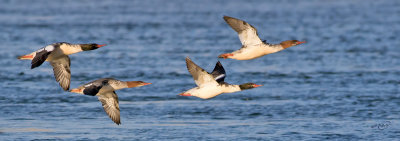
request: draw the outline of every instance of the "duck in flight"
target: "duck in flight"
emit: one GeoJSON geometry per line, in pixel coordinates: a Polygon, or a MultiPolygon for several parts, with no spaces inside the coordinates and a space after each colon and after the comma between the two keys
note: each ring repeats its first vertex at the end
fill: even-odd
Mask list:
{"type": "Polygon", "coordinates": [[[148,83],[141,81],[122,81],[112,78],[104,78],[96,80],[93,81],[80,86],[77,88],[71,90],[70,92],[87,95],[93,96],[97,96],[99,101],[101,102],[104,110],[108,115],[117,125],[121,124],[120,117],[120,112],[118,98],[117,94],[114,92],[117,90],[126,88],[139,87],[151,84],[152,83],[148,83]]]}
{"type": "Polygon", "coordinates": [[[252,83],[247,83],[239,85],[227,84],[229,83],[224,82],[226,75],[225,71],[221,63],[218,61],[212,73],[209,73],[197,65],[188,57],[187,56],[186,61],[187,68],[190,73],[195,81],[197,87],[191,89],[180,94],[178,95],[185,96],[193,96],[198,97],[203,99],[207,99],[212,98],[223,93],[231,93],[258,87],[263,85],[259,85],[252,83]]]}
{"type": "Polygon", "coordinates": [[[227,16],[223,17],[227,24],[238,33],[239,38],[242,44],[242,47],[238,50],[235,51],[231,53],[227,53],[219,55],[220,56],[217,57],[226,59],[229,58],[239,60],[249,60],[253,59],[269,54],[281,51],[290,47],[305,43],[305,41],[291,40],[284,41],[279,44],[270,44],[265,41],[261,41],[257,33],[257,29],[253,27],[253,26],[242,20],[227,16]]]}
{"type": "Polygon", "coordinates": [[[23,60],[32,60],[31,65],[31,69],[33,69],[39,66],[45,62],[46,61],[50,62],[51,66],[53,67],[54,75],[56,80],[65,91],[69,90],[70,84],[70,79],[71,75],[70,68],[70,59],[68,55],[84,51],[94,50],[106,45],[90,44],[72,44],[64,42],[59,42],[61,43],[54,43],[50,45],[44,47],[27,55],[19,56],[18,59],[23,60]]]}

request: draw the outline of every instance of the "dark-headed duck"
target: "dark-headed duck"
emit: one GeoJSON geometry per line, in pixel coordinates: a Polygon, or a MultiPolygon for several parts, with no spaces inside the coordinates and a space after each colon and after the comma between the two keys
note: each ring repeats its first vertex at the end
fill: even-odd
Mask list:
{"type": "Polygon", "coordinates": [[[65,91],[69,90],[70,84],[70,79],[71,75],[70,68],[70,59],[68,55],[84,51],[94,50],[106,45],[90,44],[72,44],[64,42],[59,42],[61,43],[56,43],[49,45],[29,54],[17,57],[19,58],[17,59],[24,60],[32,60],[31,65],[31,69],[33,69],[39,66],[45,62],[46,61],[50,62],[53,68],[54,74],[56,80],[65,91]]]}
{"type": "Polygon", "coordinates": [[[178,95],[185,96],[195,96],[203,99],[207,99],[212,98],[223,93],[231,93],[258,87],[263,85],[259,85],[252,83],[247,83],[239,85],[227,84],[229,83],[224,82],[224,78],[226,77],[226,74],[224,69],[221,63],[218,61],[212,73],[211,74],[206,71],[194,63],[191,59],[187,57],[186,60],[187,68],[190,73],[195,81],[197,85],[197,87],[191,89],[180,94],[178,95]]]}

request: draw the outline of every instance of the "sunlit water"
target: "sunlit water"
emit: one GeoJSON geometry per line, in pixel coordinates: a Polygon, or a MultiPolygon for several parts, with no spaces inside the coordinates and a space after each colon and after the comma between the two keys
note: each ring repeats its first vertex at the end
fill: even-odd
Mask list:
{"type": "Polygon", "coordinates": [[[322,140],[330,139],[341,140],[394,140],[400,137],[400,97],[399,92],[400,60],[400,1],[394,0],[377,1],[369,0],[310,1],[246,0],[237,1],[217,0],[194,1],[190,0],[164,1],[160,0],[142,1],[27,1],[1,0],[0,5],[0,66],[0,140],[21,140],[44,139],[77,140],[232,140],[322,140]],[[30,61],[16,60],[17,56],[29,53],[53,42],[88,43],[109,44],[97,50],[71,55],[72,88],[99,78],[112,77],[122,80],[139,80],[154,83],[148,86],[117,91],[120,102],[122,124],[118,126],[111,121],[105,113],[96,97],[86,96],[64,92],[54,79],[51,66],[46,63],[36,69],[30,70],[30,61]],[[261,38],[273,43],[289,39],[304,40],[308,43],[254,60],[244,61],[218,59],[217,55],[238,49],[241,45],[236,34],[222,19],[223,15],[233,16],[247,21],[257,28],[261,38]],[[208,71],[212,70],[217,60],[221,61],[227,72],[226,81],[233,84],[252,82],[265,85],[258,88],[230,94],[225,94],[209,100],[203,100],[193,97],[179,97],[178,94],[196,85],[186,69],[184,58],[187,56],[208,71]]]}

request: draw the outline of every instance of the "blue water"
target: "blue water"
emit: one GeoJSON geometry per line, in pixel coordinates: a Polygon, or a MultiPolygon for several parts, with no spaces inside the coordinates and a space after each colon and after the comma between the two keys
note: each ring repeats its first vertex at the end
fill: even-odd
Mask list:
{"type": "Polygon", "coordinates": [[[184,0],[166,1],[160,0],[140,1],[108,1],[16,0],[0,0],[0,140],[24,140],[43,139],[66,140],[329,140],[398,140],[400,136],[400,79],[400,0],[339,0],[335,1],[325,0],[240,0],[236,1],[220,0],[184,0]],[[122,125],[118,126],[111,121],[105,113],[96,97],[87,96],[64,92],[54,79],[51,66],[46,63],[36,69],[30,70],[30,61],[16,60],[17,56],[29,53],[53,42],[88,43],[108,44],[101,49],[71,55],[72,88],[99,78],[112,77],[122,80],[139,80],[154,83],[148,86],[117,91],[120,103],[122,125]],[[257,28],[261,38],[273,43],[290,39],[305,40],[307,43],[253,60],[243,61],[218,59],[217,55],[238,49],[241,45],[236,34],[222,19],[223,14],[245,20],[257,28]],[[208,71],[212,70],[217,60],[221,61],[227,72],[226,81],[233,84],[252,82],[265,86],[245,91],[221,95],[209,100],[203,100],[193,97],[179,97],[178,94],[196,85],[186,69],[184,58],[187,56],[208,71]]]}

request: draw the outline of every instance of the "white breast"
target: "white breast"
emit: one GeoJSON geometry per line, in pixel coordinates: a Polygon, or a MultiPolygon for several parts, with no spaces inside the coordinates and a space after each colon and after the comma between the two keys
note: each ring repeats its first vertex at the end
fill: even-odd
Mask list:
{"type": "Polygon", "coordinates": [[[76,53],[83,51],[79,45],[69,44],[62,44],[60,47],[60,48],[66,56],[67,55],[68,55],[76,53]]]}
{"type": "Polygon", "coordinates": [[[222,94],[222,90],[219,87],[215,86],[210,86],[206,87],[196,87],[189,90],[183,93],[188,93],[192,95],[193,96],[194,96],[204,99],[208,99],[216,96],[220,94],[222,94]]]}
{"type": "Polygon", "coordinates": [[[264,44],[260,44],[258,45],[252,46],[248,46],[239,50],[238,50],[232,53],[235,55],[229,58],[240,60],[248,60],[257,58],[263,56],[267,54],[278,52],[279,51],[284,49],[281,47],[269,46],[264,44]]]}

